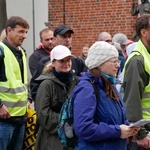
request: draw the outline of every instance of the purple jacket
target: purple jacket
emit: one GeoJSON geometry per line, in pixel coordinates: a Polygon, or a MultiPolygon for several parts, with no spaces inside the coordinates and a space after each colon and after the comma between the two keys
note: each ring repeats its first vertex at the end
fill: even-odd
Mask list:
{"type": "Polygon", "coordinates": [[[74,90],[73,94],[74,98],[74,124],[75,132],[79,139],[76,147],[75,150],[111,150],[126,150],[127,143],[126,139],[124,140],[120,138],[121,132],[119,125],[124,124],[128,124],[128,122],[126,118],[124,105],[121,99],[119,102],[118,102],[111,99],[106,96],[106,92],[104,86],[104,84],[101,78],[96,78],[87,72],[84,76],[79,79],[80,81],[74,90]],[[100,95],[100,99],[98,102],[95,95],[94,90],[90,82],[86,81],[90,79],[94,80],[97,84],[99,91],[100,95]]]}

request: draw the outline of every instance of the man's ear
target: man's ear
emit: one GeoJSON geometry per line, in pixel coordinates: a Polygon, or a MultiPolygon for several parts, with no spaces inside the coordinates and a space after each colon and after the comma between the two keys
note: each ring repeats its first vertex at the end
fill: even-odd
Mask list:
{"type": "Polygon", "coordinates": [[[142,37],[146,37],[147,35],[147,30],[145,29],[141,29],[140,34],[141,32],[142,37]]]}
{"type": "Polygon", "coordinates": [[[7,33],[11,31],[12,29],[12,28],[8,26],[6,30],[7,30],[7,33]]]}

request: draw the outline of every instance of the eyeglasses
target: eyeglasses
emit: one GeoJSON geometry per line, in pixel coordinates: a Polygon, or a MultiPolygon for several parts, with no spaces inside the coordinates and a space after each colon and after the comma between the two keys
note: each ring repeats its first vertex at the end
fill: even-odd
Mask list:
{"type": "Polygon", "coordinates": [[[125,49],[126,45],[120,44],[122,45],[120,45],[122,49],[125,49]]]}
{"type": "Polygon", "coordinates": [[[113,60],[115,61],[112,60],[107,61],[110,62],[115,65],[120,65],[121,61],[119,60],[113,60]]]}
{"type": "Polygon", "coordinates": [[[111,40],[105,40],[105,42],[110,43],[113,41],[111,40]]]}

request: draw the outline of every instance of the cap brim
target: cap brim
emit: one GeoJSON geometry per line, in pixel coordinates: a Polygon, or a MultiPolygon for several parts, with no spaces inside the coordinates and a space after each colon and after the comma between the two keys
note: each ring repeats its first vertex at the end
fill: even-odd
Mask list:
{"type": "Polygon", "coordinates": [[[73,30],[69,29],[64,29],[57,34],[59,35],[63,35],[67,32],[70,32],[72,35],[74,33],[73,30]]]}
{"type": "Polygon", "coordinates": [[[73,55],[66,55],[64,54],[54,59],[59,60],[61,60],[65,58],[71,56],[69,57],[74,57],[75,59],[75,56],[73,55]]]}

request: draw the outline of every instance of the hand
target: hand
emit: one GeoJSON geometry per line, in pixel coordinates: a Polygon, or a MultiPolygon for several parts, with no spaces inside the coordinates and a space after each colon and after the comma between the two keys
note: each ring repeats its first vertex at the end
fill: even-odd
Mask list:
{"type": "Polygon", "coordinates": [[[121,131],[121,137],[119,138],[125,139],[131,136],[133,136],[137,134],[137,132],[141,129],[136,127],[134,128],[132,128],[126,125],[120,125],[121,131]]]}
{"type": "Polygon", "coordinates": [[[0,118],[7,119],[5,118],[10,118],[11,117],[9,112],[6,106],[3,104],[3,105],[0,109],[0,118]]]}
{"type": "Polygon", "coordinates": [[[28,103],[28,105],[27,103],[29,110],[31,108],[31,104],[29,100],[28,103]]]}
{"type": "Polygon", "coordinates": [[[150,148],[150,136],[146,136],[146,137],[140,140],[137,140],[137,144],[142,147],[147,149],[150,148]]]}

